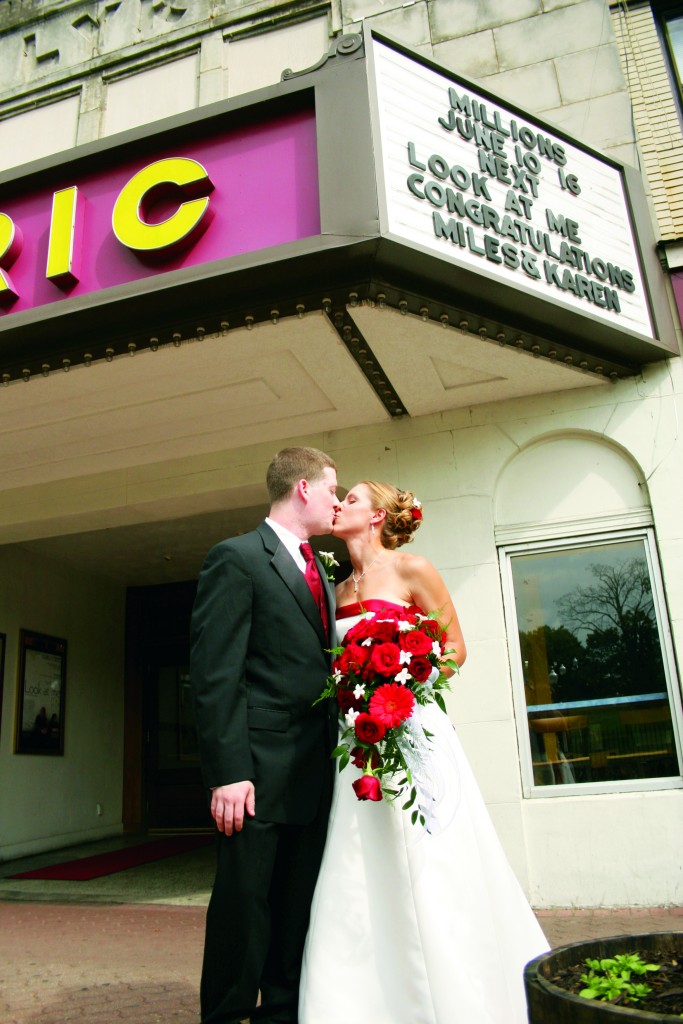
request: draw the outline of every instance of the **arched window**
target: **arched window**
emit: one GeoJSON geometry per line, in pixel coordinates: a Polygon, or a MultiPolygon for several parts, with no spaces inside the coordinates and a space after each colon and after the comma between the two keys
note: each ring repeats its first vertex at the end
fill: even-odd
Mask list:
{"type": "Polygon", "coordinates": [[[662,788],[681,785],[680,700],[646,482],[638,468],[624,452],[600,438],[585,434],[570,434],[543,439],[518,453],[503,470],[496,487],[495,513],[525,795],[574,794],[578,792],[662,788]]]}

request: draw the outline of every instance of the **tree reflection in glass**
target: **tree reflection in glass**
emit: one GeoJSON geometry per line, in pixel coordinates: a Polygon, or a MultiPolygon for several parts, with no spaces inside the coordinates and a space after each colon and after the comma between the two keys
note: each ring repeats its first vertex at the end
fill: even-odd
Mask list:
{"type": "Polygon", "coordinates": [[[678,768],[660,639],[643,539],[638,539],[513,555],[511,560],[529,727],[534,783],[541,786],[583,782],[601,782],[678,775],[678,768]]]}

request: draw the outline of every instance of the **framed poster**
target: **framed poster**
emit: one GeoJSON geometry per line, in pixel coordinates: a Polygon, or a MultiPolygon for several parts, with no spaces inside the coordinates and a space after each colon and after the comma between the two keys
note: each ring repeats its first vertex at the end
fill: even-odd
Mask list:
{"type": "Polygon", "coordinates": [[[24,754],[63,755],[64,750],[64,723],[66,668],[66,640],[22,629],[20,633],[19,688],[15,742],[15,753],[24,754]]]}

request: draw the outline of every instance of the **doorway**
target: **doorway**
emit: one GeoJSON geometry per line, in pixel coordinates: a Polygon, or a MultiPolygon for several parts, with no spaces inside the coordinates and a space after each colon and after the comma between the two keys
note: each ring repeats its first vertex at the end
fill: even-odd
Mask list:
{"type": "Polygon", "coordinates": [[[126,748],[124,782],[124,825],[127,831],[162,831],[192,829],[212,826],[202,783],[189,681],[190,620],[197,582],[190,582],[129,588],[127,593],[126,660],[126,748]]]}

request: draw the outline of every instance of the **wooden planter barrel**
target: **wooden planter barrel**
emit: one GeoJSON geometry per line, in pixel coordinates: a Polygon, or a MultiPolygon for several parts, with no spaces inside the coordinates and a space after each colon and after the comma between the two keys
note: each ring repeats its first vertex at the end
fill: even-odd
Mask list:
{"type": "Polygon", "coordinates": [[[602,959],[624,953],[637,952],[644,961],[648,961],[650,955],[663,949],[673,949],[678,957],[683,956],[683,933],[650,933],[645,935],[619,936],[561,946],[531,961],[526,967],[524,977],[529,1014],[529,1024],[639,1024],[656,1024],[681,1023],[681,1017],[676,1014],[653,1013],[644,1010],[621,1007],[586,999],[570,993],[547,980],[559,970],[583,963],[586,958],[602,959]]]}

